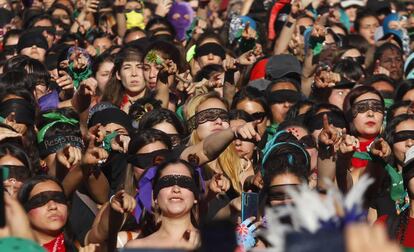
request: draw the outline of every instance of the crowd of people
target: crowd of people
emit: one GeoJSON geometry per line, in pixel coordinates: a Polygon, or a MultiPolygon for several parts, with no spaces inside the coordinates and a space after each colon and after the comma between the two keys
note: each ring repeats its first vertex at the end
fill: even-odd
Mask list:
{"type": "MultiPolygon", "coordinates": [[[[111,251],[142,248],[177,249],[196,251],[310,251],[391,252],[414,248],[414,129],[414,1],[385,0],[17,0],[0,0],[0,176],[3,180],[4,196],[0,197],[0,251],[111,251]],[[334,225],[321,215],[324,225],[301,239],[283,235],[283,249],[264,234],[278,230],[267,213],[294,205],[313,210],[310,193],[322,201],[334,198],[338,202],[348,191],[361,209],[357,214],[345,199],[345,211],[335,207],[333,213],[343,224],[334,225]],[[333,246],[327,241],[333,233],[342,241],[333,246]],[[257,205],[245,203],[249,195],[257,195],[257,205]],[[299,250],[291,248],[296,242],[303,247],[299,250]]],[[[282,222],[295,226],[313,223],[309,218],[292,216],[282,222]]]]}

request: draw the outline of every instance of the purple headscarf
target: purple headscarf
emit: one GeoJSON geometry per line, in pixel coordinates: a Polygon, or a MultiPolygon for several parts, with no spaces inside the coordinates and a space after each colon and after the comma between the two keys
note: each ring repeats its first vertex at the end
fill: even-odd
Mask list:
{"type": "Polygon", "coordinates": [[[176,32],[176,37],[179,41],[183,41],[185,39],[185,35],[188,28],[190,28],[192,22],[194,18],[194,12],[189,3],[185,2],[174,2],[168,14],[168,20],[173,26],[176,32]],[[173,17],[175,13],[179,14],[179,18],[175,19],[173,17]]]}

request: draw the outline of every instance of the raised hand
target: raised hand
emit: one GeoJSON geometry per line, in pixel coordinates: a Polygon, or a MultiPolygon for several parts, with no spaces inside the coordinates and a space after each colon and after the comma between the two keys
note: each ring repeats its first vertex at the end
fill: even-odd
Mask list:
{"type": "Polygon", "coordinates": [[[72,79],[70,75],[65,71],[62,70],[58,72],[59,76],[59,78],[55,80],[58,85],[62,90],[66,90],[73,89],[74,87],[72,79]]]}
{"type": "Polygon", "coordinates": [[[9,129],[4,127],[0,127],[0,141],[1,141],[7,138],[17,138],[22,137],[22,134],[9,129]]]}
{"type": "MultiPolygon", "coordinates": [[[[12,112],[5,118],[4,123],[6,124],[13,128],[16,132],[23,135],[26,132],[27,128],[24,124],[21,124],[17,123],[15,118],[16,118],[15,112],[12,112]]],[[[15,135],[13,134],[12,134],[10,135],[15,135]]]]}
{"type": "Polygon", "coordinates": [[[82,156],[81,149],[74,147],[70,145],[66,145],[65,147],[60,150],[56,152],[56,160],[68,169],[70,169],[75,166],[79,164],[82,158],[82,156]]]}
{"type": "Polygon", "coordinates": [[[347,132],[345,129],[340,129],[335,127],[331,124],[329,124],[328,116],[326,113],[323,117],[323,128],[318,138],[319,142],[325,145],[330,146],[334,146],[339,144],[341,140],[343,135],[347,132]]]}
{"type": "Polygon", "coordinates": [[[118,134],[111,142],[111,146],[112,150],[120,152],[125,153],[128,151],[128,146],[131,139],[130,138],[128,135],[124,135],[118,134]]]}
{"type": "Polygon", "coordinates": [[[96,13],[98,11],[99,1],[100,0],[88,0],[86,3],[86,13],[96,13]]]}
{"type": "Polygon", "coordinates": [[[228,190],[230,189],[230,181],[221,173],[216,173],[211,180],[209,184],[209,190],[215,193],[224,193],[228,190]]]}
{"type": "Polygon", "coordinates": [[[380,139],[375,140],[370,147],[370,152],[374,155],[384,159],[385,160],[391,155],[392,151],[391,152],[391,148],[389,145],[383,138],[378,138],[380,139]]]}
{"type": "Polygon", "coordinates": [[[390,71],[380,65],[380,61],[378,60],[375,62],[374,75],[384,74],[382,75],[390,76],[390,71]]]}
{"type": "Polygon", "coordinates": [[[107,151],[100,147],[96,147],[97,143],[96,144],[96,139],[94,135],[90,135],[92,136],[89,136],[89,143],[87,148],[86,151],[82,157],[81,162],[82,165],[87,166],[93,166],[98,165],[102,162],[103,162],[108,158],[109,154],[107,151]]]}
{"type": "Polygon", "coordinates": [[[96,89],[98,84],[96,79],[92,77],[89,78],[85,80],[80,83],[79,91],[81,95],[86,96],[94,96],[96,93],[96,89]]]}
{"type": "Polygon", "coordinates": [[[332,71],[331,70],[329,66],[325,66],[318,69],[315,76],[315,81],[316,87],[321,88],[335,87],[333,86],[337,85],[335,84],[341,81],[341,75],[332,71]]]}
{"type": "Polygon", "coordinates": [[[111,197],[110,201],[110,205],[113,210],[117,212],[122,214],[127,213],[132,213],[136,207],[136,203],[135,199],[123,190],[121,190],[111,197]]]}
{"type": "Polygon", "coordinates": [[[243,140],[254,140],[258,142],[261,140],[260,134],[257,131],[257,125],[261,122],[255,121],[253,122],[249,122],[234,129],[232,130],[235,132],[235,136],[243,140]]]}
{"type": "Polygon", "coordinates": [[[339,144],[339,148],[340,152],[344,154],[347,153],[359,150],[360,146],[360,144],[359,140],[355,137],[347,134],[343,136],[342,139],[341,143],[339,144]]]}
{"type": "Polygon", "coordinates": [[[164,17],[167,15],[171,8],[173,3],[173,0],[160,0],[158,1],[157,2],[157,6],[155,12],[155,14],[159,16],[164,17]]]}
{"type": "Polygon", "coordinates": [[[257,60],[256,54],[254,49],[251,50],[246,52],[239,56],[238,60],[237,58],[237,63],[241,64],[242,65],[250,65],[254,64],[257,60]]]}
{"type": "Polygon", "coordinates": [[[171,85],[174,81],[175,77],[177,73],[177,66],[172,60],[168,59],[166,59],[161,63],[162,67],[158,74],[158,80],[159,80],[165,84],[171,85]]]}

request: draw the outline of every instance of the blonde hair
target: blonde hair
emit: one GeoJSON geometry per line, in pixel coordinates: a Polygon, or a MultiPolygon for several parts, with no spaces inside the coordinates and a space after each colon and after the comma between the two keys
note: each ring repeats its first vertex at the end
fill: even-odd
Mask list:
{"type": "MultiPolygon", "coordinates": [[[[225,175],[230,179],[233,189],[239,193],[243,192],[242,191],[242,187],[239,175],[242,168],[242,164],[240,159],[235,150],[233,143],[231,143],[220,155],[217,160],[218,163],[225,175]]],[[[186,105],[185,111],[185,116],[187,120],[193,116],[198,112],[197,109],[200,105],[210,99],[217,99],[223,102],[228,109],[228,104],[220,97],[218,93],[214,92],[209,92],[209,93],[197,95],[190,99],[186,105]]],[[[191,132],[190,139],[190,144],[196,144],[202,141],[198,136],[196,128],[191,132]]]]}

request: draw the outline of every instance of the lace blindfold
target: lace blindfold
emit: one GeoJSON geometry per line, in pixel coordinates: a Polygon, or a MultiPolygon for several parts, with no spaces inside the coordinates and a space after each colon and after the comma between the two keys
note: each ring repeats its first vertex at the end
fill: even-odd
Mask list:
{"type": "Polygon", "coordinates": [[[67,203],[66,198],[64,193],[60,191],[47,191],[37,194],[31,198],[25,203],[24,202],[24,207],[27,212],[33,209],[46,205],[48,202],[53,200],[54,202],[62,204],[67,205],[67,203]]]}
{"type": "Polygon", "coordinates": [[[217,108],[210,108],[212,109],[208,109],[198,112],[187,121],[189,130],[190,132],[197,128],[199,125],[205,123],[209,121],[214,121],[218,119],[219,118],[225,122],[229,122],[230,121],[228,113],[226,110],[217,108]]]}
{"type": "Polygon", "coordinates": [[[376,112],[384,114],[384,105],[380,100],[372,99],[366,99],[368,100],[363,100],[356,103],[352,105],[352,110],[351,108],[353,118],[354,118],[360,113],[364,113],[370,110],[374,112],[376,112]]]}
{"type": "Polygon", "coordinates": [[[198,188],[195,183],[194,179],[188,176],[178,175],[168,175],[160,178],[154,188],[153,195],[155,199],[158,195],[161,189],[171,187],[175,185],[179,186],[179,187],[187,189],[194,193],[194,197],[198,198],[199,192],[198,188]]]}

